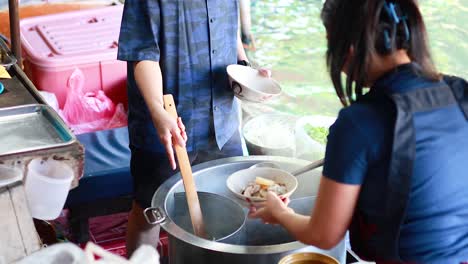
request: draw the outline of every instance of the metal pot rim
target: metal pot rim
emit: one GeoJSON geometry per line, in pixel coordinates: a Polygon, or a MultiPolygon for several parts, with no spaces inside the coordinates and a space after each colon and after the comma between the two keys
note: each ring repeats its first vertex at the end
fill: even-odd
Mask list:
{"type": "MultiPolygon", "coordinates": [[[[170,217],[166,217],[165,221],[161,223],[161,227],[172,236],[186,243],[202,248],[214,251],[236,254],[273,254],[287,251],[296,250],[306,247],[307,246],[297,241],[293,242],[274,245],[258,246],[253,246],[235,245],[212,241],[200,238],[182,229],[173,222],[170,217]]],[[[271,156],[251,156],[247,157],[236,157],[220,159],[211,161],[196,165],[193,167],[193,171],[199,172],[215,166],[227,163],[237,163],[257,161],[268,161],[285,162],[297,164],[299,166],[305,166],[307,162],[292,158],[271,156]]],[[[155,193],[152,200],[152,207],[161,208],[166,215],[167,212],[165,203],[168,193],[172,193],[178,182],[182,181],[179,173],[177,173],[161,185],[155,193]]]]}

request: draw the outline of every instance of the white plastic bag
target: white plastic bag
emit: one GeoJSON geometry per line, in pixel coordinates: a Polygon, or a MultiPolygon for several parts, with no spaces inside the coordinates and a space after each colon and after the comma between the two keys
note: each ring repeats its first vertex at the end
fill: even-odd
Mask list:
{"type": "Polygon", "coordinates": [[[60,109],[58,101],[56,96],[54,93],[43,91],[39,91],[40,95],[44,98],[45,102],[55,110],[63,120],[67,123],[66,119],[63,114],[63,111],[60,109]]]}
{"type": "Polygon", "coordinates": [[[42,249],[14,263],[17,264],[46,264],[55,263],[78,264],[159,264],[159,255],[155,248],[148,245],[144,245],[140,247],[133,253],[132,257],[128,260],[120,256],[111,253],[99,246],[91,242],[88,242],[84,250],[72,243],[62,243],[53,245],[42,249]]]}
{"type": "Polygon", "coordinates": [[[89,264],[159,264],[159,255],[157,251],[152,247],[148,245],[143,245],[138,248],[132,255],[132,257],[128,260],[120,256],[111,253],[105,250],[101,247],[91,242],[88,242],[84,250],[89,264]]]}
{"type": "Polygon", "coordinates": [[[48,92],[44,91],[39,91],[40,95],[43,97],[47,104],[53,108],[54,110],[58,112],[60,110],[58,101],[56,95],[53,93],[48,92]]]}
{"type": "Polygon", "coordinates": [[[88,261],[82,249],[76,245],[69,243],[62,243],[47,247],[46,247],[14,263],[17,264],[45,264],[56,263],[79,264],[88,264],[88,261]]]}

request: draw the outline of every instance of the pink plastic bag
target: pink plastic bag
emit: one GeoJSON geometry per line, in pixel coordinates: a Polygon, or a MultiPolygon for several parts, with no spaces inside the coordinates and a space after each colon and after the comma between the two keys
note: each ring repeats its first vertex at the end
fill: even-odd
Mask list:
{"type": "Polygon", "coordinates": [[[108,129],[125,126],[127,125],[127,115],[122,104],[115,105],[105,94],[102,90],[96,92],[84,92],[83,87],[85,78],[81,70],[75,68],[75,70],[70,77],[67,84],[68,92],[66,101],[64,105],[63,114],[64,119],[74,132],[76,134],[108,129]]]}

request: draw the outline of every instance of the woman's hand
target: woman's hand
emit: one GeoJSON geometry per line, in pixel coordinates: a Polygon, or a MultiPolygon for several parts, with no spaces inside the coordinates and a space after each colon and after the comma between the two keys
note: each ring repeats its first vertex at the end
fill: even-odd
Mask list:
{"type": "Polygon", "coordinates": [[[267,224],[279,224],[278,216],[285,213],[294,213],[294,211],[286,205],[289,203],[289,198],[284,201],[278,197],[275,193],[269,191],[267,194],[266,201],[258,204],[257,207],[253,206],[250,208],[249,217],[252,218],[257,218],[262,219],[263,222],[267,224]]]}
{"type": "Polygon", "coordinates": [[[171,166],[175,171],[176,167],[176,162],[174,156],[173,144],[177,144],[182,147],[184,147],[187,140],[187,135],[185,131],[185,127],[180,117],[176,120],[172,117],[161,106],[153,116],[153,122],[158,134],[160,141],[165,148],[171,166]]]}

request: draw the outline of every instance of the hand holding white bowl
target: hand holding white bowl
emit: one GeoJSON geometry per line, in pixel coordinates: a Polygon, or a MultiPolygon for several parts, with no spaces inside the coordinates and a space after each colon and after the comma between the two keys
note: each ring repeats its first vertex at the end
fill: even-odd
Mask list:
{"type": "Polygon", "coordinates": [[[279,224],[278,217],[282,214],[294,213],[293,209],[290,208],[286,205],[289,204],[289,198],[286,198],[284,201],[274,193],[271,191],[267,193],[266,202],[261,202],[255,205],[250,207],[249,218],[257,218],[261,219],[264,223],[269,224],[279,224]]]}
{"type": "Polygon", "coordinates": [[[254,102],[264,102],[280,95],[281,93],[281,87],[274,79],[270,78],[272,72],[264,68],[259,70],[246,66],[234,64],[227,67],[227,71],[230,85],[234,92],[235,96],[242,100],[254,102]]]}

